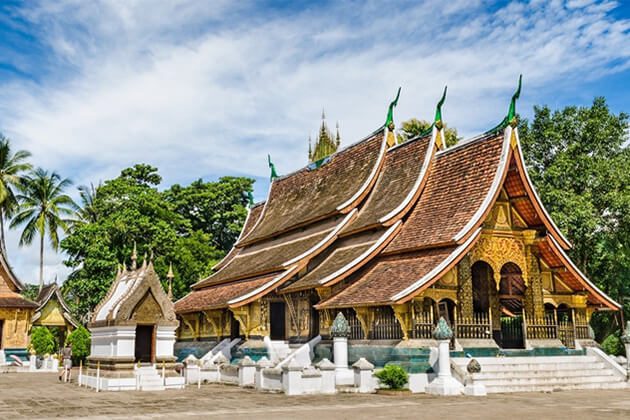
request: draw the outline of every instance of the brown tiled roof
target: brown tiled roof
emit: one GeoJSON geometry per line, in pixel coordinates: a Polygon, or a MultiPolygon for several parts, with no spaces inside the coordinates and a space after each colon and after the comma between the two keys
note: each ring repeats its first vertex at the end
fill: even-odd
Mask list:
{"type": "Polygon", "coordinates": [[[506,191],[511,200],[512,205],[518,213],[529,226],[541,226],[543,223],[527,194],[524,184],[518,172],[518,169],[513,160],[504,184],[504,186],[506,191]]]}
{"type": "Polygon", "coordinates": [[[566,254],[563,256],[563,251],[559,244],[555,243],[551,237],[547,236],[546,240],[537,243],[540,256],[549,267],[563,267],[567,270],[556,273],[564,283],[570,287],[575,291],[584,291],[588,292],[588,299],[589,303],[597,305],[604,305],[615,310],[621,308],[619,304],[600,290],[573,265],[566,254]]]}
{"type": "Polygon", "coordinates": [[[328,223],[313,226],[302,232],[297,232],[290,235],[284,235],[280,238],[245,248],[226,265],[220,270],[206,279],[194,285],[193,289],[199,289],[212,285],[264,274],[282,269],[282,264],[300,255],[316,245],[326,237],[333,230],[333,226],[328,223]]]}
{"type": "Polygon", "coordinates": [[[435,159],[422,195],[409,215],[401,231],[385,249],[385,253],[399,252],[453,242],[453,237],[462,230],[481,206],[489,191],[499,166],[503,141],[503,134],[472,141],[437,155],[435,159]]]}
{"type": "Polygon", "coordinates": [[[233,299],[246,294],[265,284],[274,278],[278,273],[274,273],[250,279],[212,286],[199,290],[194,290],[190,293],[175,303],[175,311],[178,313],[186,313],[219,308],[228,306],[228,302],[233,299]]]}
{"type": "Polygon", "coordinates": [[[376,241],[373,241],[356,245],[335,249],[321,264],[294,283],[282,289],[282,292],[291,292],[313,288],[319,286],[319,281],[343,267],[358,257],[369,248],[376,241]]]}
{"type": "Polygon", "coordinates": [[[27,299],[16,293],[4,293],[0,295],[0,308],[10,308],[33,309],[37,308],[37,304],[27,299]]]}
{"type": "MultiPolygon", "coordinates": [[[[262,213],[264,206],[264,202],[256,204],[251,208],[249,212],[241,233],[239,238],[245,237],[252,229],[258,221],[262,213]]],[[[223,267],[235,257],[240,251],[235,245],[224,258],[212,268],[216,271],[219,270],[223,267]]]]}
{"type": "Polygon", "coordinates": [[[442,248],[386,257],[382,257],[372,262],[365,268],[355,275],[357,279],[344,289],[325,301],[316,306],[319,308],[327,308],[357,306],[376,304],[393,304],[391,298],[413,284],[431,271],[447,258],[457,247],[445,247],[442,248]]]}
{"type": "Polygon", "coordinates": [[[379,219],[388,214],[399,206],[412,191],[420,174],[431,139],[429,135],[398,146],[387,153],[379,176],[374,187],[367,200],[360,211],[357,219],[345,229],[345,233],[358,231],[379,224],[379,219]]]}
{"type": "Polygon", "coordinates": [[[272,183],[268,200],[263,211],[262,218],[250,234],[243,238],[242,243],[255,242],[340,212],[337,208],[352,198],[371,179],[375,165],[379,164],[383,145],[383,133],[379,132],[371,137],[333,155],[330,161],[319,168],[311,170],[305,168],[287,176],[276,179],[272,183]]]}

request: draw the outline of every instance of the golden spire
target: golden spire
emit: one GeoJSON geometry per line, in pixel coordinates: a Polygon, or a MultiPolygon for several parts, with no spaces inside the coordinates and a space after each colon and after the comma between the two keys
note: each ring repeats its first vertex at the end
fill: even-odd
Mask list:
{"type": "Polygon", "coordinates": [[[137,248],[136,243],[134,240],[134,245],[131,257],[132,264],[131,266],[131,270],[135,270],[137,267],[137,248]]]}
{"type": "Polygon", "coordinates": [[[172,265],[172,263],[173,262],[169,263],[169,269],[167,274],[168,286],[168,292],[167,292],[169,300],[172,300],[173,296],[172,293],[172,282],[174,278],[174,275],[172,265]]]}

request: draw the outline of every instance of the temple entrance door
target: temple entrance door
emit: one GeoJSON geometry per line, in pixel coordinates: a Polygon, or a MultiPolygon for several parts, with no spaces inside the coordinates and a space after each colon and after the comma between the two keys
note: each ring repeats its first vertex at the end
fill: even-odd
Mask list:
{"type": "Polygon", "coordinates": [[[273,340],[286,340],[286,331],[285,327],[286,319],[286,311],[284,302],[270,302],[270,338],[273,340]]]}
{"type": "Polygon", "coordinates": [[[135,360],[144,363],[153,363],[154,347],[154,333],[155,325],[137,325],[136,329],[135,344],[135,360]]]}
{"type": "Polygon", "coordinates": [[[240,337],[240,325],[237,319],[233,316],[232,312],[229,312],[230,318],[230,339],[232,340],[240,337]]]}
{"type": "Polygon", "coordinates": [[[523,327],[523,302],[526,287],[522,275],[521,269],[515,263],[506,263],[501,270],[501,278],[499,290],[499,301],[501,312],[501,347],[506,348],[524,348],[523,327]]]}
{"type": "Polygon", "coordinates": [[[492,337],[500,346],[501,338],[501,329],[496,320],[495,316],[498,308],[493,307],[491,312],[491,306],[496,303],[496,283],[494,279],[494,272],[491,266],[487,263],[483,261],[477,261],[471,268],[472,273],[473,297],[473,313],[482,317],[492,318],[492,337]]]}

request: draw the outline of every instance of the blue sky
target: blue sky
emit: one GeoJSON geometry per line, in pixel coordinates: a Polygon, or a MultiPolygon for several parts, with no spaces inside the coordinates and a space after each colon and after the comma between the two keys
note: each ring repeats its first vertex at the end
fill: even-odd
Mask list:
{"type": "MultiPolygon", "coordinates": [[[[270,152],[281,174],[306,164],[307,137],[317,131],[321,109],[325,108],[331,126],[339,120],[343,145],[357,141],[383,123],[387,106],[399,85],[403,89],[395,119],[414,117],[430,119],[445,83],[450,89],[444,112],[446,122],[468,137],[495,125],[504,115],[519,74],[524,73],[524,86],[518,110],[529,117],[534,104],[546,104],[554,108],[570,105],[588,105],[595,96],[605,96],[614,112],[630,111],[630,2],[578,0],[562,1],[497,2],[476,0],[360,2],[218,1],[185,0],[89,1],[74,0],[28,1],[4,0],[0,6],[0,131],[12,139],[15,147],[31,150],[34,164],[58,171],[79,185],[115,177],[122,168],[142,161],[159,167],[166,184],[189,182],[197,178],[214,179],[222,175],[246,175],[257,179],[255,197],[262,200],[268,190],[266,156],[270,152]]],[[[37,281],[37,250],[17,247],[17,232],[9,233],[9,260],[23,281],[37,281]]],[[[48,251],[45,270],[47,280],[68,275],[60,256],[48,251]]]]}

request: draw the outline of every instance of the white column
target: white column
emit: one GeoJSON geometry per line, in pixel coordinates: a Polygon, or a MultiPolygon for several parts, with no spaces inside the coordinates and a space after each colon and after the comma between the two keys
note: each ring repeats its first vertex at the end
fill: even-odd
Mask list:
{"type": "Polygon", "coordinates": [[[432,336],[438,341],[438,377],[433,380],[426,388],[427,393],[437,395],[458,395],[463,393],[463,385],[452,377],[450,365],[450,341],[454,334],[443,317],[441,317],[432,336]]]}
{"type": "Polygon", "coordinates": [[[333,359],[336,370],[344,370],[344,371],[348,369],[348,341],[347,337],[333,337],[333,359]]]}

